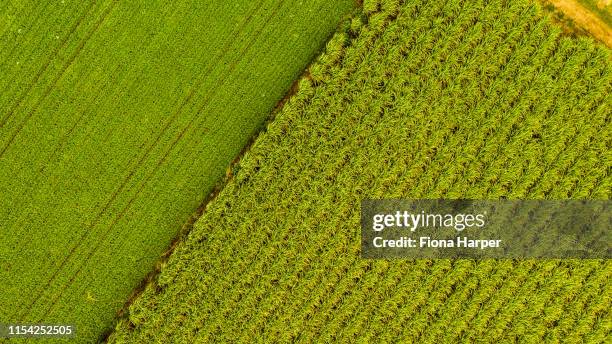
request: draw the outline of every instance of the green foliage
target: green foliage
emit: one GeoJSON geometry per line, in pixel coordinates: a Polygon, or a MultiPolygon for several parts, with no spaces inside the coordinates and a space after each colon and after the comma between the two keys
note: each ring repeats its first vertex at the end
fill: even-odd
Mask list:
{"type": "Polygon", "coordinates": [[[363,1],[366,16],[339,33],[328,43],[328,51],[310,68],[311,76],[300,81],[298,93],[290,99],[240,162],[240,170],[207,208],[186,240],[179,245],[155,281],[134,301],[110,338],[110,343],[223,342],[377,343],[386,342],[604,342],[609,336],[612,265],[608,260],[434,260],[371,261],[360,259],[359,203],[363,198],[516,198],[521,199],[610,198],[612,71],[608,52],[588,41],[565,38],[541,16],[536,7],[525,1],[403,1],[363,1]]]}
{"type": "Polygon", "coordinates": [[[76,323],[78,341],[92,343],[110,328],[116,314],[206,196],[223,179],[230,164],[337,27],[338,21],[355,7],[353,0],[332,1],[308,0],[298,2],[273,0],[239,1],[0,1],[0,218],[0,323],[76,323]]]}

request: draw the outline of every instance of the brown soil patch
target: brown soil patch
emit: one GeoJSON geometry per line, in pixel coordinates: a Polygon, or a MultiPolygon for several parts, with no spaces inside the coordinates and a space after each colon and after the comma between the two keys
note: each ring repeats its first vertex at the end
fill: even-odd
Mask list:
{"type": "Polygon", "coordinates": [[[591,12],[577,1],[573,0],[548,0],[552,4],[575,22],[579,26],[583,28],[593,35],[597,39],[601,41],[609,47],[612,48],[612,29],[595,14],[591,12]]]}

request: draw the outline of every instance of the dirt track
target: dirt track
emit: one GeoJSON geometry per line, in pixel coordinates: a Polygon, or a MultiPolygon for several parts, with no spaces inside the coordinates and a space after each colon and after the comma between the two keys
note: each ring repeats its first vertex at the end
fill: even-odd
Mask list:
{"type": "Polygon", "coordinates": [[[566,15],[572,19],[578,25],[591,33],[596,38],[605,43],[608,47],[612,48],[612,29],[605,24],[599,17],[580,4],[580,3],[574,0],[550,0],[551,3],[566,15]]]}

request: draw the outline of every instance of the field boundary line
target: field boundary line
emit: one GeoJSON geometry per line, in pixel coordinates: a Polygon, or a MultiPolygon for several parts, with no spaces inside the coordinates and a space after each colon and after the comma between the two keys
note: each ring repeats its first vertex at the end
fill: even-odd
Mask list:
{"type": "MultiPolygon", "coordinates": [[[[258,305],[264,302],[265,296],[269,295],[273,291],[269,290],[266,293],[261,295],[261,298],[258,298],[256,302],[258,305]]],[[[291,265],[285,268],[293,270],[295,269],[299,269],[299,264],[293,261],[291,265]]],[[[252,292],[247,291],[239,295],[242,298],[244,298],[252,295],[252,292]]],[[[270,264],[263,264],[260,271],[266,271],[270,269],[270,264]]],[[[242,267],[241,271],[251,270],[252,264],[249,264],[242,267]]],[[[290,233],[286,232],[282,234],[281,242],[285,240],[290,233]]],[[[332,66],[336,66],[341,64],[344,57],[338,61],[333,63],[332,66]]],[[[226,316],[228,311],[226,307],[223,311],[225,313],[218,315],[222,318],[226,316]]],[[[338,165],[343,166],[339,168],[341,172],[343,168],[347,163],[345,162],[338,165]]],[[[394,21],[392,20],[385,20],[385,26],[394,21]]],[[[348,48],[348,45],[341,48],[345,53],[348,48]]],[[[398,105],[394,103],[391,107],[383,106],[385,108],[392,108],[398,105]]],[[[277,252],[273,258],[276,258],[280,253],[277,252]]],[[[273,310],[267,317],[272,317],[273,310]]],[[[338,161],[342,162],[344,158],[339,158],[338,161]]],[[[339,281],[344,279],[344,277],[340,277],[339,281]]],[[[276,261],[273,259],[269,259],[269,261],[276,261]]],[[[360,125],[361,126],[365,125],[362,122],[360,125]]],[[[353,140],[350,139],[346,142],[353,141],[353,140]]],[[[400,17],[401,13],[396,16],[400,17]]],[[[292,219],[293,222],[298,220],[292,219]]],[[[389,84],[393,83],[389,80],[389,84]]],[[[232,244],[236,244],[233,241],[232,244]]]]}
{"type": "MultiPolygon", "coordinates": [[[[242,149],[229,165],[224,179],[220,180],[209,194],[198,207],[189,220],[182,226],[183,228],[172,242],[168,249],[162,254],[156,264],[155,269],[146,276],[132,293],[124,305],[117,313],[115,324],[125,321],[126,317],[129,313],[129,308],[133,303],[145,290],[149,285],[158,290],[156,278],[162,270],[163,263],[167,261],[175,251],[175,250],[188,236],[192,231],[195,224],[204,214],[210,203],[214,201],[225,188],[230,181],[234,180],[235,176],[232,172],[234,167],[238,166],[245,155],[249,152],[260,136],[266,132],[267,125],[274,121],[274,120],[283,107],[299,90],[299,83],[304,79],[311,79],[310,72],[310,67],[317,62],[318,55],[311,62],[303,71],[299,77],[294,80],[284,97],[278,101],[271,111],[270,115],[263,124],[262,129],[249,138],[248,142],[242,149]]],[[[102,342],[107,341],[115,330],[112,328],[102,335],[102,342]]]]}
{"type": "MultiPolygon", "coordinates": [[[[155,278],[161,270],[161,264],[168,259],[177,247],[191,231],[193,227],[193,223],[189,223],[185,232],[184,232],[175,239],[170,247],[164,254],[158,262],[155,268],[132,294],[118,314],[117,320],[118,322],[126,320],[125,317],[129,312],[129,306],[141,295],[145,288],[151,285],[156,289],[160,288],[154,284],[156,284],[155,278]]],[[[239,162],[250,149],[257,140],[261,134],[265,133],[266,129],[261,129],[259,132],[252,136],[249,143],[244,147],[242,151],[234,160],[228,168],[228,173],[225,178],[206,199],[198,209],[199,211],[195,216],[194,223],[203,215],[208,204],[214,200],[218,194],[234,177],[231,172],[234,166],[238,166],[239,162]]],[[[310,69],[313,65],[319,63],[318,58],[322,55],[320,54],[314,58],[301,75],[295,80],[287,93],[276,105],[271,112],[271,114],[264,124],[265,128],[275,117],[282,109],[284,104],[298,92],[298,88],[299,82],[305,79],[311,80],[310,69]]],[[[115,331],[111,329],[108,334],[104,336],[105,340],[115,331]]],[[[332,37],[337,34],[337,31],[330,36],[332,37]]]]}

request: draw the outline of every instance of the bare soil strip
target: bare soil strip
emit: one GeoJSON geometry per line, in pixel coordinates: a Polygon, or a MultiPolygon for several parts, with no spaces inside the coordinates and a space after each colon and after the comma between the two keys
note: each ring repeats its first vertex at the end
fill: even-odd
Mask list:
{"type": "Polygon", "coordinates": [[[612,29],[597,16],[582,5],[578,1],[572,0],[549,0],[553,5],[569,17],[578,25],[586,30],[590,33],[597,39],[601,41],[609,47],[612,48],[612,29]]]}

